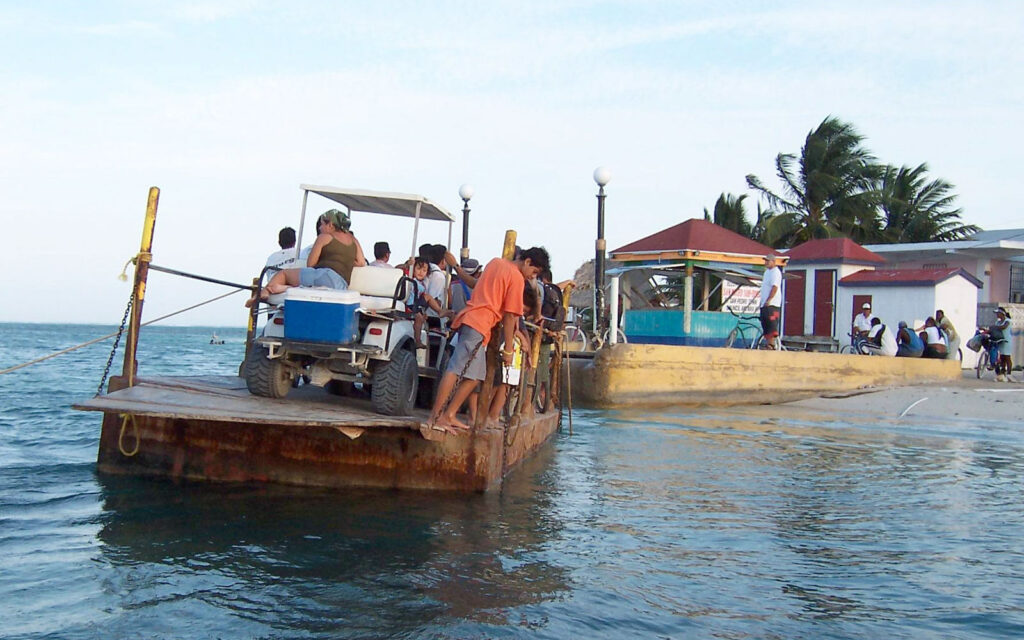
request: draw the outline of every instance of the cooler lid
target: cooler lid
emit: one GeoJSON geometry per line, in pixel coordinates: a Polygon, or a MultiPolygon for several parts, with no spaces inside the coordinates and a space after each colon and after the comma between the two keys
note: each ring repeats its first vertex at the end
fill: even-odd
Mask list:
{"type": "Polygon", "coordinates": [[[358,305],[360,302],[360,296],[359,292],[351,290],[342,290],[320,287],[290,287],[285,293],[285,301],[298,301],[335,304],[351,304],[358,305]]]}

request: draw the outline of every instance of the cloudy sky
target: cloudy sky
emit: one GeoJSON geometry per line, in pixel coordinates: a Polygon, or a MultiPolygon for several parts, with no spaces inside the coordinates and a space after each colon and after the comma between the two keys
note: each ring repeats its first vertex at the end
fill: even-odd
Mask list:
{"type": "MultiPolygon", "coordinates": [[[[6,243],[0,261],[6,279],[0,321],[118,323],[130,288],[115,277],[138,247],[148,187],[162,188],[153,254],[154,263],[236,282],[249,282],[275,247],[278,228],[297,224],[303,183],[422,194],[455,212],[460,183],[475,185],[470,246],[481,259],[498,254],[504,229],[518,229],[521,245],[545,245],[552,254],[556,279],[567,277],[592,254],[597,219],[593,168],[609,166],[606,234],[610,249],[702,213],[723,192],[746,193],[744,175],[754,172],[774,186],[774,155],[798,150],[806,134],[830,114],[855,124],[878,159],[895,164],[929,163],[931,172],[955,184],[966,221],[990,229],[1024,226],[1013,201],[1024,134],[1021,75],[1024,4],[1016,2],[687,2],[679,0],[460,2],[265,2],[258,0],[0,2],[0,215],[6,243]]],[[[221,287],[152,274],[145,307],[147,320],[226,292],[221,287]]],[[[365,248],[384,238],[404,254],[412,232],[400,219],[356,217],[353,228],[365,248]]],[[[174,319],[175,324],[244,325],[240,294],[174,319]]],[[[424,224],[424,241],[446,241],[447,227],[424,224]]],[[[311,210],[327,209],[330,203],[313,199],[311,210]]],[[[461,237],[461,214],[453,237],[461,237]]]]}

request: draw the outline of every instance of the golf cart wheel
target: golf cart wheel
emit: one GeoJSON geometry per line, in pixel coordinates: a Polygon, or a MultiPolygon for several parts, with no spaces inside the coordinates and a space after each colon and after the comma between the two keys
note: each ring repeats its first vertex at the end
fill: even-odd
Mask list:
{"type": "Polygon", "coordinates": [[[417,395],[418,381],[418,367],[415,355],[411,350],[399,349],[392,354],[391,359],[377,368],[372,375],[371,404],[376,412],[385,415],[410,415],[417,395]]]}
{"type": "Polygon", "coordinates": [[[245,377],[248,390],[255,395],[270,398],[282,398],[286,396],[292,387],[292,377],[288,367],[279,359],[269,359],[267,348],[254,346],[250,351],[245,368],[245,377]]]}

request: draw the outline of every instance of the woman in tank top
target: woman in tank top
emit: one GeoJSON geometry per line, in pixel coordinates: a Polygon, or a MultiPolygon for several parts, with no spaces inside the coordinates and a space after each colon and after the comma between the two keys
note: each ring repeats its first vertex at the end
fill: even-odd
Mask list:
{"type": "MultiPolygon", "coordinates": [[[[361,246],[350,230],[351,223],[348,213],[333,209],[324,213],[320,218],[321,232],[314,243],[307,258],[307,267],[296,269],[285,269],[275,274],[264,288],[260,298],[265,299],[270,295],[284,292],[288,288],[294,286],[303,286],[310,287],[319,286],[337,289],[346,289],[354,266],[365,266],[366,262],[361,246]]],[[[248,300],[245,306],[251,306],[256,298],[248,300]]]]}

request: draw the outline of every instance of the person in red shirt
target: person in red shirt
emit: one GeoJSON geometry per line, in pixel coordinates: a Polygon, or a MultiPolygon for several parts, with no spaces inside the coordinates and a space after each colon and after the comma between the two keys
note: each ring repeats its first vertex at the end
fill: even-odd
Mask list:
{"type": "MultiPolygon", "coordinates": [[[[452,328],[458,330],[458,340],[447,368],[438,386],[429,425],[445,430],[458,429],[468,430],[469,426],[457,419],[456,412],[486,373],[485,352],[492,330],[500,321],[505,345],[512,345],[519,318],[523,313],[523,292],[526,280],[534,279],[541,270],[550,268],[549,256],[545,248],[535,247],[523,251],[514,262],[499,257],[490,261],[474,287],[473,294],[466,307],[453,319],[452,328]]],[[[513,350],[502,350],[502,359],[505,364],[512,364],[513,350]]]]}

